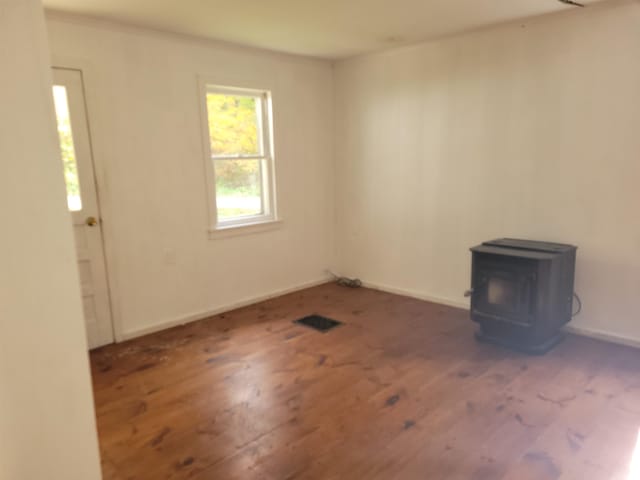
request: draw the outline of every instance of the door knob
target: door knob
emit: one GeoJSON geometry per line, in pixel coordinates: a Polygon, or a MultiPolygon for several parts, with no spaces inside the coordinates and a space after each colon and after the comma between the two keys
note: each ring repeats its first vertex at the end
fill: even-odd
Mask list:
{"type": "Polygon", "coordinates": [[[464,293],[464,297],[471,297],[473,295],[474,291],[474,289],[472,288],[470,289],[465,291],[464,293]]]}
{"type": "Polygon", "coordinates": [[[95,217],[91,216],[89,217],[87,217],[85,221],[86,225],[92,227],[97,225],[98,224],[98,220],[95,217]]]}

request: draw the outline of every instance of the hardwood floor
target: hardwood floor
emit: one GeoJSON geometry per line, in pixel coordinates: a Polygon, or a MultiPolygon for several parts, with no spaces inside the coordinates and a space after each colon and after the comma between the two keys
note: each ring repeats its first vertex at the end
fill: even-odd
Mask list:
{"type": "Polygon", "coordinates": [[[544,357],[530,357],[474,342],[468,312],[369,289],[351,289],[328,284],[121,344],[103,348],[91,353],[97,416],[105,480],[214,479],[356,479],[448,479],[525,480],[529,479],[630,480],[629,467],[640,427],[640,351],[573,336],[544,357]],[[326,334],[292,324],[292,320],[315,312],[346,322],[326,334]]]}

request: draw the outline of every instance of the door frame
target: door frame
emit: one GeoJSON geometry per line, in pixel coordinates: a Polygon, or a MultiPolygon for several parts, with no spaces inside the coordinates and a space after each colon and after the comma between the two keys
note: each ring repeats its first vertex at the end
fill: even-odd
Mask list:
{"type": "Polygon", "coordinates": [[[104,255],[107,290],[107,295],[110,306],[111,324],[115,344],[124,341],[121,312],[121,301],[117,279],[116,249],[115,236],[112,220],[114,218],[106,182],[106,164],[101,153],[107,151],[101,147],[107,144],[106,139],[99,133],[103,131],[101,127],[100,116],[97,109],[100,105],[99,85],[96,81],[99,77],[92,63],[83,59],[60,56],[52,54],[51,68],[55,69],[79,71],[81,76],[87,124],[94,175],[97,201],[102,225],[102,244],[104,255]]]}

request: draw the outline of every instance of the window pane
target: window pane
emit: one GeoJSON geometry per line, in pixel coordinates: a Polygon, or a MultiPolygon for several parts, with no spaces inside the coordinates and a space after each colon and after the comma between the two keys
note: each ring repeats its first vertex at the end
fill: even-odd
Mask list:
{"type": "Polygon", "coordinates": [[[66,87],[57,85],[53,87],[53,92],[61,152],[64,170],[64,176],[66,184],[68,207],[70,211],[80,211],[82,207],[79,179],[70,118],[66,87]]]}
{"type": "Polygon", "coordinates": [[[516,304],[517,296],[516,288],[513,282],[503,278],[497,277],[493,277],[489,280],[488,289],[488,302],[493,305],[498,305],[514,309],[516,304]]]}
{"type": "Polygon", "coordinates": [[[207,93],[208,121],[212,156],[223,155],[262,155],[261,141],[260,136],[261,102],[259,97],[220,94],[216,93],[207,93]]]}
{"type": "Polygon", "coordinates": [[[233,160],[214,160],[216,183],[216,195],[218,220],[222,221],[244,216],[259,215],[263,213],[262,198],[262,177],[261,166],[262,160],[257,159],[245,160],[231,159],[233,160]]]}

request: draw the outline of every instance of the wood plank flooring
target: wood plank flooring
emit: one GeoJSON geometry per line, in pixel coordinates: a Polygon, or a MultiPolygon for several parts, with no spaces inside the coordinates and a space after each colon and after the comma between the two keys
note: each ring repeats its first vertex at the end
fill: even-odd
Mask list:
{"type": "Polygon", "coordinates": [[[465,311],[363,288],[355,290],[327,284],[93,352],[91,358],[104,480],[361,479],[443,479],[526,480],[531,479],[636,480],[629,470],[640,427],[640,351],[573,336],[544,357],[530,357],[474,342],[473,327],[465,311]],[[346,323],[325,334],[291,323],[294,319],[313,313],[335,318],[346,323]]]}

